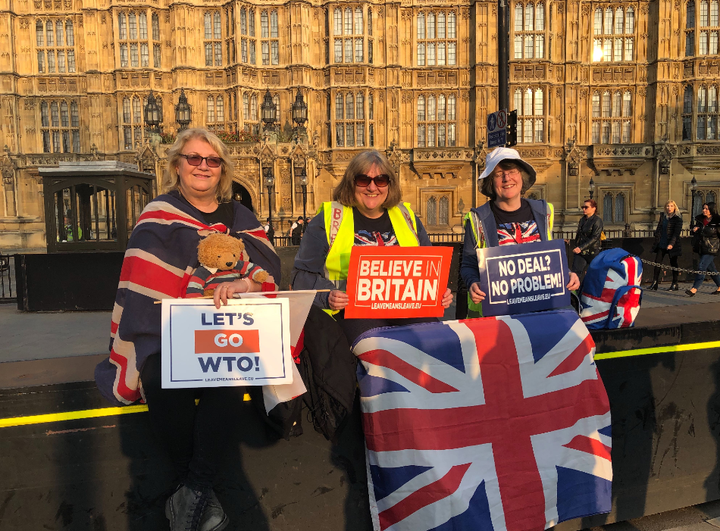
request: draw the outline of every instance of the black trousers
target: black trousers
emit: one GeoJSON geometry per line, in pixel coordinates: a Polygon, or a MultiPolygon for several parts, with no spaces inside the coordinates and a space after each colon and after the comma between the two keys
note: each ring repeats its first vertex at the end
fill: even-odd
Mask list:
{"type": "MultiPolygon", "coordinates": [[[[679,273],[676,269],[678,268],[678,256],[670,255],[670,265],[673,269],[672,274],[672,283],[675,284],[678,282],[678,277],[679,273]]],[[[661,264],[664,258],[670,252],[666,249],[658,249],[654,261],[661,264]]],[[[654,275],[653,280],[658,282],[660,274],[662,267],[655,266],[654,271],[654,275]]]]}
{"type": "Polygon", "coordinates": [[[587,267],[596,255],[596,254],[573,254],[573,261],[571,270],[578,275],[578,278],[582,281],[585,271],[587,267]]]}
{"type": "Polygon", "coordinates": [[[220,464],[233,443],[233,423],[227,420],[233,418],[239,423],[238,414],[246,388],[242,387],[224,387],[197,389],[161,389],[161,355],[157,354],[147,358],[141,373],[144,391],[148,404],[151,423],[165,446],[175,467],[179,480],[194,488],[212,488],[215,484],[220,464]],[[199,397],[199,404],[194,402],[199,397]]]}

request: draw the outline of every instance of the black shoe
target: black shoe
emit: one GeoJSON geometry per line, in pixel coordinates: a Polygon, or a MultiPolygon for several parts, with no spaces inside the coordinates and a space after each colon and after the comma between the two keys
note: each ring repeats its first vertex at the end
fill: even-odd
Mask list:
{"type": "Polygon", "coordinates": [[[693,297],[698,292],[692,292],[692,291],[688,289],[689,290],[685,290],[685,292],[688,296],[693,297]]]}
{"type": "Polygon", "coordinates": [[[716,290],[716,291],[711,292],[711,295],[720,295],[720,290],[716,290]]]}
{"type": "Polygon", "coordinates": [[[197,490],[182,484],[171,497],[167,500],[165,510],[166,516],[170,521],[171,531],[220,531],[227,527],[229,520],[223,510],[212,489],[197,490]]]}
{"type": "Polygon", "coordinates": [[[665,290],[668,291],[678,291],[679,289],[679,287],[677,283],[672,283],[670,287],[665,290]]]}
{"type": "Polygon", "coordinates": [[[658,288],[658,281],[653,281],[653,282],[649,288],[647,289],[650,290],[657,290],[658,288]]]}

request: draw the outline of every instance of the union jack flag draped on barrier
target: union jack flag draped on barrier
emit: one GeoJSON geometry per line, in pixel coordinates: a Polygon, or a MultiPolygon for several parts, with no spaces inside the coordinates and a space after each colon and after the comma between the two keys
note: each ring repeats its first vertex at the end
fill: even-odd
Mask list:
{"type": "Polygon", "coordinates": [[[565,520],[611,510],[610,412],[608,399],[593,360],[595,345],[584,324],[573,311],[562,310],[520,315],[375,329],[358,338],[353,350],[361,362],[358,370],[369,473],[368,477],[373,523],[376,531],[542,530],[565,520]]]}
{"type": "Polygon", "coordinates": [[[589,329],[612,329],[632,327],[641,307],[642,289],[642,264],[639,258],[621,249],[617,248],[603,251],[595,257],[589,266],[582,287],[580,316],[589,329]]]}

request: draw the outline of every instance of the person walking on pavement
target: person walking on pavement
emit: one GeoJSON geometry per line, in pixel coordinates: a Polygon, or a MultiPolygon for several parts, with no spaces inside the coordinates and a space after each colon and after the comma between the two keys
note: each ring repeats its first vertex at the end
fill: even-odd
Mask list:
{"type": "MultiPolygon", "coordinates": [[[[655,262],[661,264],[665,256],[669,256],[670,264],[672,271],[672,282],[667,291],[676,291],[679,289],[678,284],[678,258],[682,255],[680,238],[683,222],[682,217],[677,207],[677,204],[672,200],[668,200],[665,205],[665,212],[661,214],[654,236],[653,252],[656,252],[655,262]]],[[[653,281],[649,289],[654,290],[658,290],[659,278],[662,267],[656,265],[654,269],[654,274],[653,281]]]]}
{"type": "Polygon", "coordinates": [[[298,216],[297,221],[292,225],[290,233],[291,233],[291,241],[292,245],[300,245],[301,240],[304,232],[304,224],[302,216],[298,216]]]}
{"type": "MultiPolygon", "coordinates": [[[[710,275],[717,287],[717,290],[711,293],[714,295],[720,294],[720,278],[713,260],[720,249],[720,217],[718,214],[716,204],[713,202],[703,204],[702,214],[696,217],[695,221],[696,223],[693,229],[693,248],[696,249],[700,256],[697,268],[702,272],[706,271],[717,273],[714,275],[710,275]]],[[[686,294],[691,297],[695,295],[705,279],[705,273],[697,273],[692,289],[686,290],[686,294]]]]}
{"type": "Polygon", "coordinates": [[[595,199],[586,199],[582,207],[584,216],[579,220],[577,232],[572,251],[574,255],[572,267],[572,271],[577,274],[580,280],[583,278],[586,268],[596,255],[600,252],[601,246],[601,237],[603,230],[603,222],[601,218],[596,215],[597,205],[595,199]]]}

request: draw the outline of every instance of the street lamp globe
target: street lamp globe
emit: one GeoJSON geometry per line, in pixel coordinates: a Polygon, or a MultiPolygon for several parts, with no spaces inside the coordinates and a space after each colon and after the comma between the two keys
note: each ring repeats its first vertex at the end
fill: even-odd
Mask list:
{"type": "Polygon", "coordinates": [[[276,122],[277,116],[277,109],[269,90],[268,88],[264,97],[263,102],[261,105],[261,118],[263,123],[266,128],[272,128],[276,122]]]}
{"type": "Polygon", "coordinates": [[[159,126],[162,121],[162,110],[158,104],[153,92],[151,91],[144,109],[145,119],[145,123],[152,132],[156,132],[159,130],[159,126]]]}
{"type": "Polygon", "coordinates": [[[178,103],[175,108],[175,113],[176,121],[179,125],[179,132],[187,128],[191,120],[191,108],[184,93],[184,89],[181,88],[181,93],[179,98],[178,103]]]}
{"type": "Polygon", "coordinates": [[[303,96],[299,88],[295,100],[292,106],[292,116],[293,120],[298,127],[303,127],[307,119],[308,109],[307,105],[304,100],[303,96]]]}
{"type": "Polygon", "coordinates": [[[595,184],[593,178],[591,177],[588,188],[589,192],[589,195],[590,199],[593,199],[595,187],[595,184]]]}

